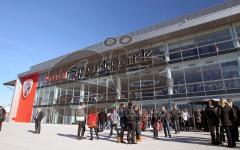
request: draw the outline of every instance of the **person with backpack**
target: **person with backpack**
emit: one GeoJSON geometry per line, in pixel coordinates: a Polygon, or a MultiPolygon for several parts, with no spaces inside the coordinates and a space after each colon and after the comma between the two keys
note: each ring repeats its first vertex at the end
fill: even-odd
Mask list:
{"type": "Polygon", "coordinates": [[[98,116],[97,111],[95,107],[92,107],[92,108],[87,118],[87,124],[90,129],[90,133],[91,137],[90,140],[93,140],[93,129],[95,132],[97,140],[98,138],[99,140],[98,131],[98,125],[97,127],[98,120],[98,116]]]}
{"type": "Polygon", "coordinates": [[[109,137],[111,137],[113,133],[113,130],[114,128],[117,133],[117,143],[120,143],[120,136],[118,128],[120,122],[120,118],[118,114],[115,109],[113,109],[111,115],[110,116],[111,126],[110,133],[109,137]]]}
{"type": "Polygon", "coordinates": [[[124,135],[124,131],[127,130],[127,124],[126,111],[125,104],[123,103],[121,103],[118,110],[118,114],[120,118],[120,125],[121,129],[120,136],[120,141],[121,143],[125,143],[123,139],[124,135]]]}
{"type": "Polygon", "coordinates": [[[83,102],[80,102],[80,105],[77,111],[76,118],[76,119],[78,122],[78,130],[77,139],[79,139],[79,140],[84,138],[85,128],[86,114],[84,108],[85,110],[85,106],[83,102]]]}
{"type": "Polygon", "coordinates": [[[128,105],[128,107],[126,111],[127,124],[128,130],[127,136],[128,144],[137,144],[135,140],[136,124],[136,114],[133,107],[133,103],[131,102],[129,102],[128,105]]]}
{"type": "Polygon", "coordinates": [[[0,108],[0,132],[2,128],[2,122],[4,122],[6,113],[6,111],[1,105],[0,108]]]}

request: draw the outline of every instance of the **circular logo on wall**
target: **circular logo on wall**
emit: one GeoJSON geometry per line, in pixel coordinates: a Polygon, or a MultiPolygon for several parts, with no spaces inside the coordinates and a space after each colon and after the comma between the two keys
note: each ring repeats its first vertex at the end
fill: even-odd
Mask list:
{"type": "Polygon", "coordinates": [[[132,41],[132,37],[126,35],[121,37],[119,42],[121,42],[119,43],[125,45],[131,42],[132,41]]]}
{"type": "Polygon", "coordinates": [[[112,45],[116,44],[117,40],[115,38],[111,37],[110,37],[108,38],[104,41],[104,44],[107,46],[114,46],[112,45]]]}
{"type": "Polygon", "coordinates": [[[33,82],[33,80],[31,79],[27,79],[29,80],[25,80],[23,84],[23,89],[22,94],[23,92],[23,97],[26,98],[29,94],[32,88],[33,82]]]}

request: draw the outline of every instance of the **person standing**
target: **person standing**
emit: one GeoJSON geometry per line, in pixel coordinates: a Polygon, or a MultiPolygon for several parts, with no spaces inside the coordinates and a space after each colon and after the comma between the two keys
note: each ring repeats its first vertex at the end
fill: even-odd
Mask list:
{"type": "Polygon", "coordinates": [[[154,109],[152,113],[152,117],[151,122],[152,120],[151,124],[152,122],[153,132],[153,138],[156,139],[158,138],[158,133],[160,125],[159,126],[160,118],[159,114],[157,110],[158,109],[154,109]]]}
{"type": "Polygon", "coordinates": [[[6,111],[1,105],[0,108],[0,132],[2,128],[2,123],[5,119],[6,111]]]}
{"type": "Polygon", "coordinates": [[[130,102],[128,103],[128,107],[126,111],[127,124],[128,128],[128,132],[127,136],[128,144],[137,144],[135,140],[136,124],[136,114],[133,108],[133,104],[134,103],[130,102]]]}
{"type": "Polygon", "coordinates": [[[142,116],[141,112],[140,107],[136,105],[134,108],[136,115],[136,142],[141,142],[142,138],[141,137],[141,122],[142,116]]]}
{"type": "Polygon", "coordinates": [[[201,113],[199,109],[198,108],[195,112],[195,118],[196,128],[201,131],[201,120],[202,116],[201,118],[201,113]]]}
{"type": "Polygon", "coordinates": [[[166,138],[168,136],[171,137],[170,126],[169,124],[170,120],[170,116],[168,112],[165,107],[162,107],[161,116],[161,120],[163,124],[164,132],[166,138]]]}
{"type": "Polygon", "coordinates": [[[179,111],[178,111],[176,106],[174,104],[173,109],[171,112],[171,114],[174,125],[175,130],[175,134],[179,133],[180,131],[179,116],[179,111]]]}
{"type": "Polygon", "coordinates": [[[187,112],[186,108],[182,114],[183,124],[185,131],[189,131],[189,119],[190,117],[188,111],[187,112]]]}
{"type": "Polygon", "coordinates": [[[41,108],[38,108],[37,113],[34,119],[35,121],[35,133],[40,134],[41,128],[41,120],[43,119],[44,115],[41,108]]]}
{"type": "Polygon", "coordinates": [[[234,136],[233,121],[233,113],[232,108],[231,108],[229,103],[226,101],[222,99],[220,100],[221,110],[221,115],[222,113],[221,117],[223,125],[224,126],[227,137],[228,143],[228,147],[236,147],[236,144],[234,136]]]}
{"type": "Polygon", "coordinates": [[[120,118],[118,114],[115,109],[113,109],[111,115],[110,116],[111,126],[110,133],[109,137],[111,137],[113,133],[113,130],[114,128],[117,133],[117,142],[120,143],[120,136],[118,128],[118,126],[120,122],[120,118]]]}
{"type": "Polygon", "coordinates": [[[238,128],[240,124],[240,111],[238,107],[234,105],[232,99],[229,99],[227,100],[230,105],[231,109],[232,107],[233,115],[233,120],[234,118],[233,122],[234,120],[233,125],[233,131],[234,135],[233,135],[235,139],[235,141],[239,141],[239,132],[238,128]]]}
{"type": "Polygon", "coordinates": [[[84,138],[85,128],[86,114],[84,108],[85,110],[85,106],[83,102],[80,102],[80,105],[77,111],[77,116],[76,118],[78,122],[78,128],[77,139],[79,139],[79,140],[84,138]]]}
{"type": "Polygon", "coordinates": [[[220,144],[220,140],[219,127],[219,122],[217,114],[215,110],[216,110],[215,106],[214,105],[214,101],[209,99],[208,104],[206,108],[205,113],[208,125],[209,130],[211,135],[212,143],[213,145],[217,145],[220,144]]]}
{"type": "Polygon", "coordinates": [[[107,115],[105,111],[106,110],[102,110],[98,115],[99,120],[99,124],[100,132],[103,132],[105,127],[107,124],[107,115]]]}
{"type": "Polygon", "coordinates": [[[118,110],[118,114],[120,118],[120,125],[121,129],[120,134],[120,141],[121,143],[125,143],[123,139],[124,135],[124,132],[127,128],[127,120],[125,112],[126,111],[125,108],[125,104],[123,103],[121,103],[118,110]]]}
{"type": "Polygon", "coordinates": [[[99,140],[98,131],[97,125],[98,121],[98,116],[97,111],[95,107],[92,107],[92,108],[87,118],[87,124],[90,129],[90,133],[91,137],[90,140],[93,140],[93,129],[95,132],[97,140],[98,138],[99,140]]]}

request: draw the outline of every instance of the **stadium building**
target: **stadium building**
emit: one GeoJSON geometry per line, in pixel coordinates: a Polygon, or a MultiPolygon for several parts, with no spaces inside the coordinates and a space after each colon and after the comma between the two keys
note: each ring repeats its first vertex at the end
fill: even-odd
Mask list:
{"type": "Polygon", "coordinates": [[[45,62],[30,67],[30,70],[19,74],[16,80],[4,84],[15,86],[15,90],[11,107],[10,120],[18,122],[31,122],[39,106],[45,111],[44,123],[48,123],[71,124],[75,122],[75,116],[76,110],[80,102],[85,102],[88,108],[93,105],[100,109],[104,109],[118,106],[119,103],[132,101],[138,104],[144,109],[152,108],[164,105],[175,104],[182,108],[189,108],[190,104],[199,103],[210,98],[218,98],[222,97],[231,98],[236,102],[240,101],[240,10],[240,0],[233,0],[189,14],[151,26],[145,28],[140,30],[116,37],[111,37],[102,42],[45,62]]]}

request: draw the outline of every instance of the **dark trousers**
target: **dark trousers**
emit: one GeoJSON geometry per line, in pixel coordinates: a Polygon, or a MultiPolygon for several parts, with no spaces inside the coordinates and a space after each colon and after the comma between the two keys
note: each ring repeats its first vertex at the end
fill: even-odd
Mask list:
{"type": "Polygon", "coordinates": [[[180,127],[179,120],[174,120],[174,123],[175,133],[179,133],[180,131],[180,127]]]}
{"type": "Polygon", "coordinates": [[[101,122],[99,123],[100,127],[99,125],[100,131],[101,132],[103,132],[105,127],[105,122],[101,122]]]}
{"type": "Polygon", "coordinates": [[[197,122],[196,123],[196,128],[199,130],[201,130],[201,123],[197,122]]]}
{"type": "Polygon", "coordinates": [[[110,135],[111,137],[113,133],[113,128],[117,133],[118,138],[120,136],[119,131],[117,127],[117,124],[111,124],[110,135]]]}
{"type": "Polygon", "coordinates": [[[189,121],[188,120],[183,122],[184,124],[185,131],[189,131],[189,121]]]}
{"type": "Polygon", "coordinates": [[[99,138],[98,133],[98,128],[97,127],[95,128],[90,128],[91,141],[93,138],[93,131],[94,129],[97,139],[99,138]]]}
{"type": "Polygon", "coordinates": [[[35,121],[35,131],[36,133],[40,133],[41,129],[41,121],[35,121]]]}
{"type": "Polygon", "coordinates": [[[234,135],[233,135],[235,139],[235,141],[239,141],[239,134],[238,125],[234,125],[233,127],[233,131],[234,135]]]}
{"type": "Polygon", "coordinates": [[[78,132],[77,136],[80,137],[81,134],[81,137],[83,137],[85,132],[85,121],[79,121],[78,124],[78,132]]]}
{"type": "Polygon", "coordinates": [[[236,145],[234,137],[234,130],[232,126],[225,126],[225,131],[227,136],[228,142],[228,146],[231,147],[235,146],[236,145]]]}
{"type": "Polygon", "coordinates": [[[2,125],[2,121],[0,121],[0,130],[1,132],[2,125]]]}
{"type": "Polygon", "coordinates": [[[170,138],[171,136],[170,130],[169,121],[165,121],[163,124],[164,131],[165,137],[169,136],[170,138]]]}
{"type": "Polygon", "coordinates": [[[128,125],[128,130],[127,137],[128,143],[135,143],[135,138],[136,126],[136,122],[129,122],[128,125]]]}
{"type": "Polygon", "coordinates": [[[212,144],[219,144],[220,142],[220,138],[219,127],[218,126],[210,125],[209,124],[209,129],[211,136],[212,140],[212,144]]]}
{"type": "Polygon", "coordinates": [[[225,142],[225,138],[224,127],[222,126],[220,126],[220,142],[225,142]]]}
{"type": "Polygon", "coordinates": [[[141,136],[141,124],[142,123],[138,122],[136,124],[136,137],[139,138],[137,137],[141,136]]]}
{"type": "Polygon", "coordinates": [[[184,131],[184,122],[181,121],[180,124],[180,130],[183,131],[184,131]]]}
{"type": "Polygon", "coordinates": [[[158,138],[158,131],[156,127],[154,125],[153,128],[153,136],[154,138],[158,138]]]}

